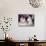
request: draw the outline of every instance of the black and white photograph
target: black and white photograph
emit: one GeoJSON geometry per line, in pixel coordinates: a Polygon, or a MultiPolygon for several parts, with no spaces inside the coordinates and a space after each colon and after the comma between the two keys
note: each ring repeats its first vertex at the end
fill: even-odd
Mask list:
{"type": "Polygon", "coordinates": [[[19,14],[18,17],[18,25],[21,26],[34,26],[34,15],[32,14],[19,14]]]}
{"type": "Polygon", "coordinates": [[[46,2],[44,1],[43,3],[43,0],[29,0],[29,4],[34,8],[38,8],[43,6],[42,5],[46,2]]]}

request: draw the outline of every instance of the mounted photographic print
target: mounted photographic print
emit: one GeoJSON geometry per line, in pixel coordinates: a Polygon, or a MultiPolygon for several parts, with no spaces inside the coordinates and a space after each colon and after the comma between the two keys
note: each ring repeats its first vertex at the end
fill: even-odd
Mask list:
{"type": "Polygon", "coordinates": [[[34,15],[32,14],[18,14],[18,25],[21,26],[34,26],[34,15]]]}
{"type": "MultiPolygon", "coordinates": [[[[30,5],[34,8],[38,8],[38,7],[42,6],[43,2],[43,0],[29,0],[30,5]]],[[[45,1],[44,0],[44,2],[45,2],[45,1]]]]}

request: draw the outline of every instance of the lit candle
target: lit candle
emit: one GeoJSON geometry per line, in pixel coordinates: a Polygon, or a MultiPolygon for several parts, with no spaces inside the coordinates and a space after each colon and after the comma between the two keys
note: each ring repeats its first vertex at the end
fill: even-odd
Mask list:
{"type": "Polygon", "coordinates": [[[8,34],[6,34],[7,39],[8,38],[8,34]]]}

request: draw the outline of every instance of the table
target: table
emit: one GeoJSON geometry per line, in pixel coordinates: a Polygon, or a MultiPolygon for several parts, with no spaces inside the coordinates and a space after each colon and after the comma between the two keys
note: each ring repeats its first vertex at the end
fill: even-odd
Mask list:
{"type": "Polygon", "coordinates": [[[46,46],[46,40],[43,40],[35,41],[23,40],[12,40],[10,41],[9,39],[9,44],[13,44],[17,46],[40,46],[41,45],[42,46],[46,46]],[[22,44],[23,44],[24,45],[22,45],[22,44]]]}

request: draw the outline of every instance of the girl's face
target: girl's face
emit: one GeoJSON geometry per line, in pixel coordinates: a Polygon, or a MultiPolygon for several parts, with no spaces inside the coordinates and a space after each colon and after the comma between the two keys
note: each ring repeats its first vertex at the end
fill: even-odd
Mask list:
{"type": "Polygon", "coordinates": [[[24,17],[21,17],[20,20],[23,24],[25,21],[26,21],[24,17]]]}

